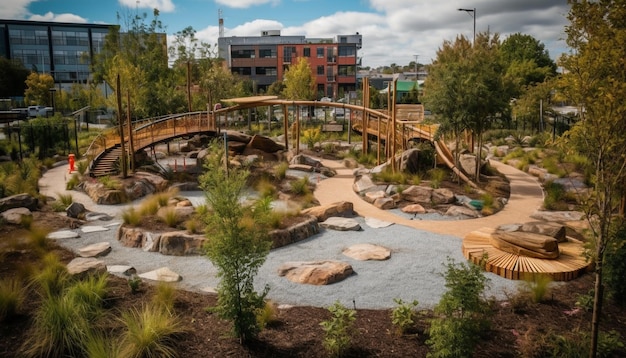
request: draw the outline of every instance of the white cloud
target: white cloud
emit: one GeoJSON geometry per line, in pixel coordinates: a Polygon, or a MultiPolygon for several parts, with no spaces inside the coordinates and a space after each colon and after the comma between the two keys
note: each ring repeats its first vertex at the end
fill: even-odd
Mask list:
{"type": "Polygon", "coordinates": [[[175,6],[171,0],[118,0],[121,5],[132,9],[139,8],[153,9],[157,9],[161,12],[172,12],[175,10],[175,6]]]}
{"type": "Polygon", "coordinates": [[[0,18],[7,19],[21,19],[25,18],[29,15],[28,6],[38,0],[2,0],[0,3],[0,18]]]}
{"type": "Polygon", "coordinates": [[[254,6],[264,5],[267,4],[276,5],[280,3],[280,0],[215,0],[216,4],[217,4],[232,8],[238,8],[242,9],[247,8],[254,6]]]}
{"type": "Polygon", "coordinates": [[[87,23],[87,19],[81,17],[77,15],[73,14],[66,13],[62,14],[55,14],[51,12],[47,12],[46,14],[42,15],[31,15],[27,20],[38,21],[60,22],[77,23],[87,23]]]}

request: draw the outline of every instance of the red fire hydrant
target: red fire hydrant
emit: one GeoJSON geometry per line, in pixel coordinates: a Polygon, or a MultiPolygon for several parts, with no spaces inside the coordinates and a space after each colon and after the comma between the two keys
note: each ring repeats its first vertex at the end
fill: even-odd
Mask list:
{"type": "Polygon", "coordinates": [[[69,173],[71,174],[75,169],[75,156],[74,154],[70,154],[68,155],[69,167],[69,173]]]}

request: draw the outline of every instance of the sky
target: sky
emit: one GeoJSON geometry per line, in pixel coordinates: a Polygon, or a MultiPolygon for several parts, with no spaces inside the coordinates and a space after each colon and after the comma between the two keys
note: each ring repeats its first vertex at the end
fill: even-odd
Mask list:
{"type": "Polygon", "coordinates": [[[472,38],[475,19],[477,32],[499,33],[502,40],[514,33],[528,34],[543,43],[554,60],[568,50],[564,41],[569,7],[566,0],[0,0],[0,18],[7,19],[90,23],[123,24],[125,19],[136,14],[148,13],[150,20],[153,8],[159,9],[161,20],[169,36],[190,26],[196,30],[198,39],[216,46],[219,34],[218,19],[220,10],[224,21],[224,36],[259,36],[262,30],[281,30],[281,35],[298,35],[313,38],[333,38],[337,35],[362,34],[363,46],[359,53],[363,66],[376,67],[394,64],[404,66],[413,61],[423,64],[431,63],[445,40],[452,40],[461,35],[472,38]],[[474,11],[459,11],[459,8],[469,9],[474,11]]]}

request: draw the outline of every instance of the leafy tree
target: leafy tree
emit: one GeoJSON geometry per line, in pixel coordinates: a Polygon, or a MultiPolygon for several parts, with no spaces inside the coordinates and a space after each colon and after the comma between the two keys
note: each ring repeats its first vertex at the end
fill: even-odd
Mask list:
{"type": "Polygon", "coordinates": [[[5,97],[20,96],[24,95],[26,88],[26,83],[25,83],[30,71],[23,66],[20,62],[13,61],[1,56],[0,57],[0,97],[7,98],[5,97]]]}
{"type": "Polygon", "coordinates": [[[555,85],[554,80],[547,79],[545,82],[529,85],[525,88],[522,94],[515,102],[512,109],[515,116],[519,123],[520,119],[523,123],[523,129],[526,130],[526,123],[528,122],[531,128],[539,131],[544,129],[543,123],[540,123],[540,101],[543,101],[544,108],[548,108],[551,102],[551,92],[555,85]]]}
{"type": "MultiPolygon", "coordinates": [[[[122,97],[125,106],[127,90],[131,95],[131,108],[133,117],[149,117],[167,113],[178,112],[185,109],[183,92],[176,89],[174,73],[168,66],[165,29],[159,18],[159,11],[155,9],[153,13],[153,18],[147,23],[147,14],[130,16],[126,19],[125,30],[122,34],[120,26],[113,26],[106,37],[103,49],[94,62],[94,82],[99,83],[104,80],[109,84],[114,86],[119,73],[123,90],[122,97]]],[[[109,96],[109,107],[116,108],[116,96],[109,96]]]]}
{"type": "Polygon", "coordinates": [[[273,95],[281,97],[285,88],[285,85],[283,81],[275,81],[268,87],[267,92],[268,95],[273,95]]]}
{"type": "Polygon", "coordinates": [[[313,100],[315,97],[315,77],[313,74],[306,57],[300,57],[296,64],[291,65],[284,75],[284,79],[285,87],[283,91],[283,95],[286,99],[301,100],[313,100]]]}
{"type": "Polygon", "coordinates": [[[205,166],[205,171],[200,178],[201,186],[205,193],[210,210],[205,217],[207,225],[207,254],[212,263],[217,267],[219,278],[217,312],[223,318],[233,321],[233,334],[243,342],[247,342],[256,335],[259,329],[255,313],[264,306],[264,298],[268,291],[268,287],[260,294],[255,291],[253,285],[254,278],[267,257],[271,244],[268,239],[270,206],[268,200],[260,200],[251,206],[244,206],[240,200],[245,188],[249,173],[245,170],[234,168],[225,168],[224,161],[228,162],[223,149],[214,144],[205,166]]]}
{"type": "Polygon", "coordinates": [[[444,275],[447,290],[435,308],[435,312],[439,317],[432,320],[429,332],[430,337],[427,341],[432,350],[427,356],[435,358],[454,357],[471,357],[481,335],[489,326],[487,315],[489,308],[482,295],[488,281],[484,275],[480,266],[470,263],[466,264],[462,263],[457,264],[452,260],[448,258],[447,269],[444,275]]]}
{"type": "Polygon", "coordinates": [[[621,1],[604,0],[596,1],[571,1],[568,16],[570,23],[566,28],[567,43],[573,52],[561,58],[561,63],[566,70],[563,76],[563,83],[565,92],[571,100],[581,106],[579,123],[568,134],[569,144],[589,159],[594,171],[591,180],[593,187],[593,193],[585,204],[585,209],[591,230],[594,247],[595,277],[594,302],[592,320],[592,336],[590,356],[595,357],[597,353],[599,324],[603,299],[603,271],[608,247],[614,241],[619,228],[623,226],[623,215],[615,215],[619,210],[625,179],[626,138],[623,134],[626,129],[626,106],[623,100],[626,96],[626,69],[623,64],[623,60],[626,56],[626,49],[623,45],[626,40],[626,8],[621,1]]]}
{"type": "Polygon", "coordinates": [[[462,36],[457,38],[454,42],[445,41],[442,48],[438,50],[436,59],[430,67],[429,74],[425,84],[425,100],[427,107],[440,114],[445,128],[451,129],[455,134],[458,150],[458,141],[462,130],[470,129],[478,140],[476,148],[476,161],[475,174],[476,181],[480,181],[480,159],[482,144],[482,133],[498,118],[502,118],[508,116],[511,87],[504,75],[504,65],[498,52],[499,44],[498,35],[490,36],[485,33],[477,34],[476,43],[472,45],[468,39],[462,36]]]}
{"type": "Polygon", "coordinates": [[[529,35],[517,33],[510,36],[502,42],[500,49],[503,59],[508,67],[507,74],[517,85],[520,91],[526,86],[542,82],[547,78],[555,76],[557,67],[554,61],[550,58],[549,53],[541,42],[529,35]]]}
{"type": "Polygon", "coordinates": [[[50,89],[54,87],[54,78],[49,74],[32,72],[28,76],[26,80],[25,102],[29,105],[45,105],[50,106],[52,103],[50,89]]]}

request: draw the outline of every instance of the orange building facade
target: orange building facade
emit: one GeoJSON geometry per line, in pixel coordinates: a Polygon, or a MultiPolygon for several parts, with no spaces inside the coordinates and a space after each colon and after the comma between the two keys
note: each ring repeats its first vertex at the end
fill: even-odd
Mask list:
{"type": "Polygon", "coordinates": [[[308,39],[302,36],[280,36],[280,31],[263,31],[261,36],[251,37],[219,37],[218,42],[219,56],[224,58],[231,72],[250,79],[254,82],[257,92],[265,92],[272,83],[282,80],[285,72],[291,64],[295,64],[299,58],[307,58],[313,74],[316,78],[317,98],[328,97],[335,99],[343,97],[350,92],[356,91],[357,81],[357,69],[359,62],[358,52],[361,48],[362,40],[361,35],[338,35],[333,39],[308,39]]]}

